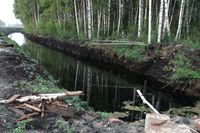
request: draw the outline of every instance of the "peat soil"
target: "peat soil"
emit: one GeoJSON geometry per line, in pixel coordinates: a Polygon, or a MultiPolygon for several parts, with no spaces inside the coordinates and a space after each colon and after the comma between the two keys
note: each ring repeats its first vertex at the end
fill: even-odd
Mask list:
{"type": "Polygon", "coordinates": [[[65,40],[61,41],[50,37],[44,37],[25,33],[25,36],[30,40],[46,47],[63,52],[63,53],[72,55],[81,59],[85,59],[89,60],[94,63],[101,66],[111,66],[111,69],[118,71],[120,73],[125,73],[129,78],[134,77],[130,75],[138,75],[136,80],[141,79],[147,79],[150,84],[158,85],[162,87],[162,91],[166,91],[171,93],[175,95],[180,95],[200,97],[200,79],[188,79],[186,76],[179,80],[172,80],[171,78],[175,69],[171,66],[169,64],[175,57],[179,52],[183,53],[189,59],[192,64],[192,69],[198,72],[200,71],[200,50],[194,50],[186,46],[182,45],[171,45],[166,47],[159,45],[153,45],[147,50],[143,59],[139,61],[128,59],[123,56],[119,56],[116,52],[111,51],[104,47],[91,45],[84,43],[86,42],[81,42],[77,43],[70,40],[65,40]],[[171,67],[171,70],[165,71],[164,68],[167,67],[171,67]]]}
{"type": "MultiPolygon", "coordinates": [[[[127,133],[137,133],[143,131],[144,122],[139,122],[129,123],[116,119],[106,119],[92,111],[80,111],[70,106],[70,111],[68,117],[63,117],[59,114],[51,113],[45,113],[45,115],[42,119],[40,116],[35,117],[29,122],[27,122],[25,128],[21,127],[16,123],[16,119],[20,117],[16,115],[16,114],[9,110],[9,107],[15,105],[0,105],[0,132],[3,133],[12,132],[16,132],[23,129],[23,132],[46,133],[54,133],[71,132],[84,133],[88,132],[92,133],[96,132],[113,133],[111,132],[122,133],[120,132],[127,133]]],[[[47,73],[34,61],[25,56],[24,54],[13,48],[8,47],[6,48],[0,48],[0,100],[9,98],[15,94],[28,95],[34,94],[29,88],[22,88],[15,84],[25,81],[30,82],[34,80],[38,75],[44,79],[48,80],[49,77],[47,73]]]]}

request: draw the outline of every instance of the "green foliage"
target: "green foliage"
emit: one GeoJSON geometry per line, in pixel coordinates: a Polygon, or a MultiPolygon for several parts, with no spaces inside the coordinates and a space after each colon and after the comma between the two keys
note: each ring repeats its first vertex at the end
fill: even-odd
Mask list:
{"type": "Polygon", "coordinates": [[[31,122],[33,120],[31,119],[26,119],[28,120],[24,120],[17,123],[17,127],[10,132],[13,133],[23,133],[26,131],[24,131],[26,128],[27,124],[31,122]]]}
{"type": "Polygon", "coordinates": [[[143,58],[145,54],[145,46],[136,46],[138,45],[134,46],[126,46],[122,44],[123,45],[113,46],[112,45],[107,47],[114,52],[115,52],[121,57],[123,56],[129,59],[138,60],[138,61],[142,59],[143,59],[143,58]]]}
{"type": "Polygon", "coordinates": [[[78,96],[73,96],[75,97],[66,97],[64,101],[65,101],[66,104],[70,104],[71,105],[75,108],[79,110],[83,111],[91,109],[88,105],[87,102],[81,100],[78,96]]]}
{"type": "Polygon", "coordinates": [[[178,43],[184,44],[190,47],[191,48],[196,49],[200,49],[200,41],[195,41],[197,42],[190,40],[192,39],[187,38],[189,39],[180,40],[180,42],[178,43]]]}
{"type": "Polygon", "coordinates": [[[102,117],[104,119],[108,119],[110,116],[110,114],[106,112],[101,112],[97,111],[99,112],[95,112],[102,117]]]}
{"type": "Polygon", "coordinates": [[[123,104],[123,106],[124,104],[123,109],[131,111],[135,111],[144,112],[150,112],[150,110],[146,107],[143,105],[138,105],[140,106],[133,105],[135,104],[131,101],[124,101],[123,104]]]}
{"type": "Polygon", "coordinates": [[[174,59],[169,62],[169,66],[166,66],[164,69],[164,71],[172,71],[173,74],[171,78],[173,80],[182,79],[180,78],[196,79],[200,79],[200,71],[196,71],[192,69],[192,65],[190,60],[182,54],[180,53],[178,53],[175,57],[174,59]]]}
{"type": "Polygon", "coordinates": [[[65,132],[66,133],[73,133],[74,131],[74,129],[70,127],[70,124],[66,121],[60,118],[60,119],[57,120],[55,126],[57,128],[60,130],[65,132]]]}
{"type": "Polygon", "coordinates": [[[4,41],[8,44],[9,44],[13,45],[16,50],[21,53],[24,53],[23,49],[14,41],[7,37],[5,37],[4,41]]]}
{"type": "Polygon", "coordinates": [[[18,88],[19,87],[22,89],[30,90],[31,92],[38,93],[57,93],[65,91],[66,90],[61,89],[56,86],[54,81],[47,80],[39,76],[37,76],[34,80],[30,82],[28,81],[23,81],[18,84],[18,88]]]}

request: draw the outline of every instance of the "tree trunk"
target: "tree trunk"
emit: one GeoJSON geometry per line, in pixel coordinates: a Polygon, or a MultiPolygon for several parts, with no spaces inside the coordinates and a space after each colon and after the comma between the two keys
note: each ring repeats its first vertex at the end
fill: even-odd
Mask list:
{"type": "Polygon", "coordinates": [[[161,0],[160,5],[159,19],[158,30],[158,38],[157,42],[160,43],[161,41],[162,30],[163,20],[163,10],[164,0],[161,0]]]}
{"type": "Polygon", "coordinates": [[[108,0],[108,17],[107,22],[108,20],[107,25],[107,36],[109,36],[110,32],[110,19],[111,5],[111,0],[108,0]]]}
{"type": "Polygon", "coordinates": [[[102,14],[101,9],[101,5],[100,8],[98,10],[98,16],[97,20],[98,18],[97,23],[98,23],[97,26],[98,26],[97,29],[97,39],[99,39],[100,30],[101,22],[101,18],[102,14]]]}
{"type": "Polygon", "coordinates": [[[181,5],[179,17],[178,27],[175,39],[177,41],[179,38],[180,40],[181,34],[182,25],[183,21],[183,17],[185,5],[185,0],[182,0],[181,5]]]}
{"type": "Polygon", "coordinates": [[[86,4],[85,5],[85,0],[83,0],[83,17],[84,21],[83,19],[84,23],[84,28],[85,38],[87,35],[87,29],[86,31],[87,27],[86,16],[86,12],[85,8],[86,4]]]}
{"type": "Polygon", "coordinates": [[[142,29],[141,30],[142,25],[141,27],[142,23],[143,13],[142,15],[143,9],[142,0],[139,0],[139,10],[138,23],[138,37],[141,37],[141,33],[142,29]]]}
{"type": "Polygon", "coordinates": [[[76,0],[74,0],[74,5],[75,19],[76,25],[77,33],[78,37],[80,34],[79,29],[79,25],[77,11],[76,0]]]}
{"type": "Polygon", "coordinates": [[[122,2],[121,0],[117,0],[119,1],[119,5],[118,3],[119,7],[118,16],[118,23],[117,32],[119,35],[121,22],[122,16],[122,5],[123,7],[122,2]]]}
{"type": "Polygon", "coordinates": [[[88,39],[91,40],[92,38],[92,26],[91,13],[91,0],[87,0],[87,12],[88,26],[88,39]]]}
{"type": "Polygon", "coordinates": [[[151,32],[152,28],[151,25],[152,27],[151,21],[152,23],[152,0],[149,0],[149,24],[148,28],[149,26],[148,31],[148,44],[151,44],[151,32]]]}
{"type": "Polygon", "coordinates": [[[165,10],[165,16],[164,23],[163,34],[165,35],[166,30],[167,32],[167,34],[170,35],[169,21],[169,15],[168,17],[169,9],[169,4],[170,0],[164,0],[165,10]]]}

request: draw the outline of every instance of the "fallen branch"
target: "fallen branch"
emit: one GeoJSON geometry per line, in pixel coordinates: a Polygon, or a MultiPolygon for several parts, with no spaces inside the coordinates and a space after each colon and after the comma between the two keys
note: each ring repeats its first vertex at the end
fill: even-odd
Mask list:
{"type": "Polygon", "coordinates": [[[37,112],[33,112],[35,113],[32,113],[24,115],[15,121],[17,122],[27,119],[31,118],[31,117],[39,115],[39,113],[37,112]]]}
{"type": "MultiPolygon", "coordinates": [[[[68,96],[79,96],[83,94],[83,92],[81,91],[76,91],[72,92],[68,91],[64,93],[47,94],[40,94],[36,95],[26,96],[19,98],[18,98],[13,101],[12,99],[12,102],[16,101],[15,102],[23,103],[28,102],[34,102],[49,101],[54,100],[68,96]]],[[[6,100],[0,100],[0,104],[6,104],[11,102],[11,100],[10,100],[12,97],[10,99],[6,100]]]]}
{"type": "Polygon", "coordinates": [[[143,102],[143,103],[148,105],[155,113],[160,114],[151,104],[147,101],[143,95],[140,90],[137,90],[138,95],[139,95],[143,102]]]}
{"type": "Polygon", "coordinates": [[[25,103],[24,106],[35,111],[39,112],[43,111],[41,109],[32,105],[28,104],[25,103]]]}

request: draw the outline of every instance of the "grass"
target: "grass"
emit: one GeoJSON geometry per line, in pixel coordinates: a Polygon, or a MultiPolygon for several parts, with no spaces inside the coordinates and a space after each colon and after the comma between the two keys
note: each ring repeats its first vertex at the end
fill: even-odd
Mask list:
{"type": "Polygon", "coordinates": [[[195,42],[189,39],[184,39],[186,40],[182,40],[179,42],[190,47],[191,48],[196,49],[200,49],[200,42],[196,41],[198,42],[195,42]]]}
{"type": "Polygon", "coordinates": [[[117,53],[119,55],[117,56],[123,57],[123,56],[128,59],[135,60],[139,61],[139,60],[143,59],[143,58],[145,54],[145,46],[125,46],[122,44],[123,45],[115,46],[107,46],[108,49],[112,51],[117,53]]]}
{"type": "Polygon", "coordinates": [[[91,110],[91,109],[87,103],[87,102],[81,100],[78,96],[73,96],[75,97],[66,97],[64,101],[65,101],[66,104],[72,104],[73,107],[77,109],[82,111],[91,110]]]}
{"type": "Polygon", "coordinates": [[[23,131],[27,128],[26,127],[28,124],[29,123],[33,120],[32,119],[28,119],[26,120],[25,120],[18,122],[16,128],[15,127],[12,131],[11,129],[11,133],[23,133],[26,131],[23,131]]]}
{"type": "Polygon", "coordinates": [[[171,79],[174,80],[178,80],[183,78],[190,79],[200,79],[200,71],[196,70],[193,70],[192,68],[192,64],[190,60],[185,56],[184,55],[184,54],[179,52],[175,57],[174,59],[169,62],[169,65],[164,68],[164,71],[172,71],[172,74],[171,79]]]}
{"type": "Polygon", "coordinates": [[[95,113],[99,115],[104,119],[108,119],[110,116],[110,114],[106,112],[102,112],[99,111],[95,113]]]}
{"type": "Polygon", "coordinates": [[[31,91],[31,92],[39,94],[40,93],[56,93],[63,92],[66,90],[58,88],[55,84],[55,81],[47,80],[39,76],[37,76],[34,80],[30,81],[22,81],[18,83],[16,83],[19,88],[22,89],[31,91]]]}

